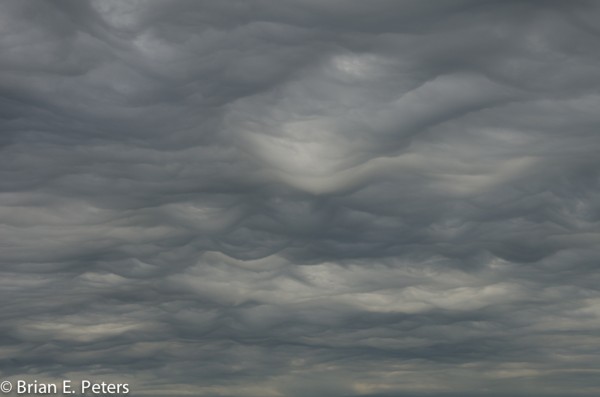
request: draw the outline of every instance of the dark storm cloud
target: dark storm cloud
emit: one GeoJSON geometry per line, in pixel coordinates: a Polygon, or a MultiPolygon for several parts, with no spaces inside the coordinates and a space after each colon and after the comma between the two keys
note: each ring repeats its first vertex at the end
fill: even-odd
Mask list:
{"type": "Polygon", "coordinates": [[[100,1],[6,1],[0,13],[0,146],[0,245],[1,249],[0,374],[7,379],[30,377],[42,380],[103,378],[131,383],[134,394],[250,396],[504,396],[597,395],[599,314],[600,153],[598,6],[594,2],[482,1],[100,1]]]}

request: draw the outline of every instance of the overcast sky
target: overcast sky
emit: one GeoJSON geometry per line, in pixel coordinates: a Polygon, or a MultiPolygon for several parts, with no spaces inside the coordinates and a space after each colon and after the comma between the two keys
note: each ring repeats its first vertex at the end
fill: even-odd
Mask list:
{"type": "Polygon", "coordinates": [[[7,0],[0,7],[0,379],[76,380],[87,379],[128,382],[133,395],[221,397],[432,397],[599,396],[600,387],[600,3],[592,1],[384,0],[91,0],[7,0]]]}

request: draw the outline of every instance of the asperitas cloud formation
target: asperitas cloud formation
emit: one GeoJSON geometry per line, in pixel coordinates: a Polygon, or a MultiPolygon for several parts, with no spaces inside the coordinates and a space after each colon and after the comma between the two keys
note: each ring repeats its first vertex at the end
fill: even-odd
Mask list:
{"type": "Polygon", "coordinates": [[[592,1],[410,0],[125,0],[7,0],[0,7],[0,379],[103,379],[130,384],[131,395],[254,397],[390,397],[597,396],[600,391],[600,111],[600,3],[592,1]]]}

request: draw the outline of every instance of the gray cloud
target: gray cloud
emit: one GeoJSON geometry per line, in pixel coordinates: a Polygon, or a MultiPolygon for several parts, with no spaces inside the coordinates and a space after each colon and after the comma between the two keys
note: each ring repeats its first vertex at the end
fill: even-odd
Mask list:
{"type": "Polygon", "coordinates": [[[598,116],[600,67],[596,3],[585,1],[250,1],[21,1],[4,1],[0,15],[0,248],[0,376],[7,379],[106,379],[130,382],[133,395],[264,396],[592,396],[599,392],[597,348],[600,319],[598,260],[600,205],[598,116]]]}

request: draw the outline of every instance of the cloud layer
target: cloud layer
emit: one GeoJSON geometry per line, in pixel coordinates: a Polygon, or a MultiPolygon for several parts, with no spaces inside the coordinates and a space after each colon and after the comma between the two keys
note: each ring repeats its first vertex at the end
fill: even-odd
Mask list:
{"type": "Polygon", "coordinates": [[[8,379],[30,377],[42,380],[102,378],[130,382],[133,395],[261,397],[356,396],[596,396],[599,391],[600,275],[600,135],[600,55],[599,4],[585,1],[318,1],[64,0],[49,2],[13,0],[0,5],[0,284],[0,376],[8,379]]]}

